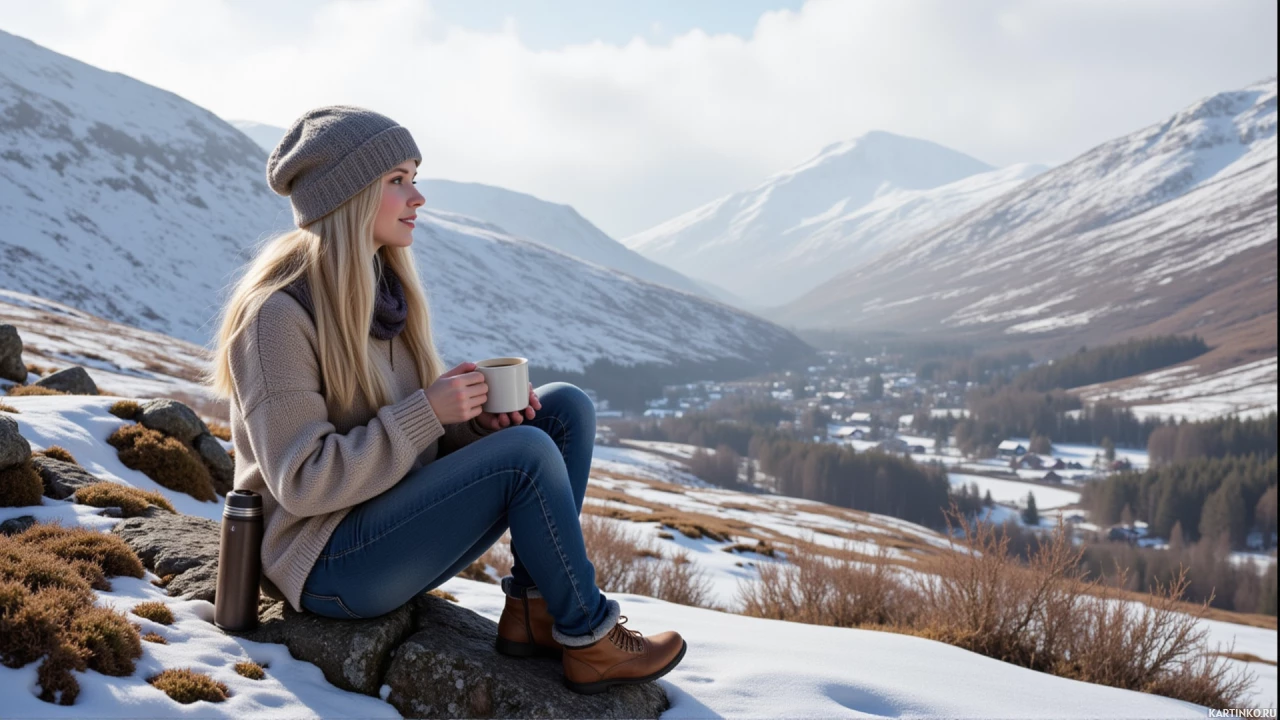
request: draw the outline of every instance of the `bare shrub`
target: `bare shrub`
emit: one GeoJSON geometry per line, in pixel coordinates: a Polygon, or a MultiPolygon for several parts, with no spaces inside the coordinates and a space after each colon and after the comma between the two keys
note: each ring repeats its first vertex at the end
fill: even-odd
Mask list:
{"type": "Polygon", "coordinates": [[[171,610],[165,603],[157,601],[149,601],[140,603],[133,608],[132,612],[136,615],[164,625],[171,625],[174,621],[174,617],[171,610]]]}
{"type": "Polygon", "coordinates": [[[704,572],[692,562],[687,552],[682,549],[670,560],[650,544],[642,545],[624,526],[594,514],[584,514],[581,519],[584,540],[588,554],[596,571],[596,586],[607,592],[619,592],[646,595],[670,602],[701,607],[710,607],[711,582],[704,572]]]}
{"type": "Polygon", "coordinates": [[[130,420],[134,419],[141,410],[140,404],[133,400],[118,400],[107,410],[112,414],[122,419],[130,420]]]}
{"type": "Polygon", "coordinates": [[[20,414],[20,411],[14,407],[6,403],[0,402],[0,411],[6,412],[14,414],[20,414]]]}
{"type": "Polygon", "coordinates": [[[265,673],[261,665],[251,661],[243,661],[236,664],[234,667],[235,672],[240,675],[249,679],[256,680],[261,680],[265,678],[265,673]]]}
{"type": "Polygon", "coordinates": [[[834,558],[815,553],[805,544],[797,543],[795,549],[789,552],[786,563],[757,562],[759,580],[740,582],[737,595],[743,615],[843,627],[896,624],[913,619],[911,590],[902,583],[889,562],[890,548],[880,545],[875,561],[863,563],[847,558],[834,558]]]}
{"type": "Polygon", "coordinates": [[[14,386],[9,388],[7,394],[14,397],[25,396],[40,396],[67,395],[72,394],[51,388],[35,385],[26,385],[24,386],[14,386]]]}
{"type": "Polygon", "coordinates": [[[143,635],[141,639],[145,641],[160,644],[168,644],[167,638],[155,632],[150,632],[143,635]]]}

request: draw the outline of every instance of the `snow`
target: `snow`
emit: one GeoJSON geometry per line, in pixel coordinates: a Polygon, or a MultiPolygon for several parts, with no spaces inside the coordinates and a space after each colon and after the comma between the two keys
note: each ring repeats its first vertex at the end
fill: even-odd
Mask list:
{"type": "Polygon", "coordinates": [[[1204,373],[1193,363],[1168,368],[1121,382],[1086,386],[1073,391],[1092,404],[1105,399],[1130,404],[1130,410],[1141,419],[1152,417],[1196,420],[1205,420],[1228,415],[1238,415],[1242,417],[1261,417],[1277,411],[1277,358],[1272,357],[1212,373],[1204,373]]]}
{"type": "Polygon", "coordinates": [[[1042,485],[994,478],[986,476],[951,472],[948,475],[951,485],[957,488],[976,483],[980,496],[990,491],[993,501],[1025,507],[1028,492],[1034,494],[1038,510],[1043,511],[1078,504],[1081,493],[1070,489],[1049,487],[1042,485]]]}
{"type": "MultiPolygon", "coordinates": [[[[622,604],[630,626],[651,633],[674,628],[684,636],[690,648],[682,664],[658,682],[672,701],[663,718],[722,716],[815,717],[883,715],[914,717],[1204,717],[1205,709],[1167,698],[1089,684],[1020,668],[947,645],[907,635],[758,619],[623,593],[607,593],[622,604]]],[[[141,601],[162,601],[175,613],[175,625],[165,626],[134,616],[144,629],[166,635],[168,646],[143,642],[144,654],[134,675],[118,679],[93,672],[75,673],[83,691],[75,706],[46,705],[34,697],[36,662],[20,668],[0,667],[0,692],[5,696],[5,717],[399,717],[382,699],[346,692],[328,684],[317,667],[292,658],[283,645],[258,644],[226,635],[212,626],[212,604],[170,597],[145,578],[112,578],[113,590],[96,594],[98,604],[126,611],[141,601]],[[191,667],[229,685],[231,696],[225,703],[180,706],[144,681],[147,676],[172,667],[191,667]],[[266,667],[266,680],[250,681],[235,674],[232,665],[250,659],[266,667]]],[[[813,501],[767,494],[741,494],[692,482],[677,460],[629,447],[595,447],[592,486],[667,506],[743,520],[760,533],[873,552],[876,546],[868,540],[845,541],[820,530],[863,533],[869,538],[909,536],[946,548],[946,538],[931,530],[894,518],[832,508],[813,501]],[[664,492],[651,485],[649,478],[685,485],[683,493],[664,492]]],[[[86,396],[6,397],[21,412],[11,415],[36,450],[55,443],[69,449],[85,467],[106,479],[160,492],[182,509],[216,517],[217,503],[197,503],[184,495],[154,485],[140,473],[122,467],[104,440],[113,428],[125,422],[106,412],[111,399],[86,396]]],[[[638,538],[650,533],[666,555],[681,547],[712,580],[714,603],[735,608],[739,584],[756,578],[758,563],[786,561],[784,548],[775,559],[753,553],[723,553],[726,543],[687,538],[676,531],[671,540],[659,540],[657,523],[624,523],[638,538]]],[[[0,508],[0,520],[29,514],[106,531],[118,520],[101,516],[101,509],[45,499],[40,507],[0,508]]],[[[1209,624],[1215,642],[1236,643],[1236,650],[1275,660],[1276,632],[1218,622],[1209,624]]],[[[456,577],[442,585],[466,607],[496,622],[504,603],[499,587],[456,577]]],[[[1253,665],[1261,680],[1252,687],[1259,704],[1275,704],[1275,669],[1253,665]]],[[[914,557],[900,551],[894,557],[909,564],[914,557]]]]}

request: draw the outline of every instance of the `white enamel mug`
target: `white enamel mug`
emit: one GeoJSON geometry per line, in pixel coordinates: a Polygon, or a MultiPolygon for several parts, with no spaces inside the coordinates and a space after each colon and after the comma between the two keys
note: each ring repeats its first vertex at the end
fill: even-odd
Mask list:
{"type": "Polygon", "coordinates": [[[487,399],[481,408],[486,412],[497,414],[521,411],[529,405],[529,379],[527,358],[519,357],[496,357],[477,362],[476,370],[483,374],[488,388],[487,399]]]}

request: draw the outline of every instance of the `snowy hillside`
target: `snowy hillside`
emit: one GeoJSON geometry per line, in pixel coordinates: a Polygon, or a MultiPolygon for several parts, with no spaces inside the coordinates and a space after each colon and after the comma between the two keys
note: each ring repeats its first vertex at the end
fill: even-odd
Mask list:
{"type": "Polygon", "coordinates": [[[769,317],[801,326],[1058,342],[1064,348],[1157,332],[1198,332],[1211,344],[1230,343],[1253,349],[1258,357],[1275,354],[1277,229],[1276,80],[1208,97],[1154,125],[1106,143],[858,269],[840,275],[769,317]]]}
{"type": "Polygon", "coordinates": [[[931,142],[874,131],[854,140],[832,144],[808,161],[769,178],[751,190],[727,196],[622,241],[626,246],[692,277],[717,283],[758,305],[778,305],[798,297],[834,275],[859,266],[915,234],[931,228],[1013,188],[1044,170],[1041,166],[1021,165],[997,170],[977,160],[931,142]]]}
{"type": "MultiPolygon", "coordinates": [[[[470,216],[496,225],[512,235],[537,241],[583,260],[618,270],[644,280],[734,304],[738,299],[718,288],[704,286],[665,266],[647,259],[616,241],[579,214],[573,207],[544,201],[530,195],[479,183],[465,183],[442,179],[426,179],[424,170],[417,181],[417,188],[424,195],[427,208],[470,216]]],[[[250,121],[232,120],[234,124],[270,153],[284,133],[284,129],[250,121]]]]}
{"type": "MultiPolygon", "coordinates": [[[[947,552],[946,540],[931,530],[890,518],[792,498],[737,493],[681,482],[686,476],[679,463],[631,449],[596,447],[587,505],[641,511],[656,507],[720,518],[743,529],[728,542],[664,532],[661,523],[601,519],[657,543],[665,556],[683,550],[711,582],[721,611],[672,603],[641,595],[614,592],[631,627],[650,633],[675,628],[689,642],[689,653],[677,668],[657,682],[671,702],[661,718],[724,717],[860,717],[869,714],[908,717],[1007,718],[1204,717],[1207,709],[1169,698],[1076,681],[1015,666],[948,645],[904,634],[761,619],[736,614],[732,599],[739,585],[754,582],[763,564],[787,562],[783,547],[802,541],[866,549],[890,544],[895,562],[907,563],[932,551],[947,552]],[[735,543],[763,536],[779,548],[776,558],[752,552],[724,552],[735,543]]],[[[284,646],[226,635],[212,625],[212,603],[171,596],[154,584],[158,576],[148,571],[143,578],[111,577],[111,590],[95,590],[97,604],[127,612],[141,601],[163,602],[174,614],[172,625],[131,616],[145,631],[162,634],[168,643],[145,642],[136,673],[116,678],[93,671],[73,673],[82,688],[75,705],[58,707],[35,698],[37,661],[18,668],[0,667],[0,692],[5,698],[5,717],[276,717],[321,716],[400,717],[395,708],[377,697],[344,691],[327,683],[317,666],[294,658],[284,646]],[[144,680],[152,672],[186,666],[227,684],[230,696],[225,702],[178,705],[144,680]],[[252,681],[233,672],[233,664],[250,659],[266,667],[266,678],[252,681]]],[[[105,438],[124,422],[107,410],[117,398],[76,396],[5,397],[18,412],[9,415],[35,451],[57,444],[100,479],[162,493],[182,512],[217,519],[221,504],[196,502],[124,466],[105,438]]],[[[45,497],[39,506],[0,508],[0,521],[26,516],[107,531],[120,521],[95,507],[45,497]]],[[[1211,647],[1234,642],[1236,652],[1275,662],[1275,631],[1206,620],[1211,647]]],[[[504,602],[497,585],[456,577],[440,586],[466,608],[496,623],[504,602]]],[[[1256,677],[1248,699],[1253,706],[1275,706],[1275,666],[1255,661],[1247,664],[1256,677]]]]}
{"type": "MultiPolygon", "coordinates": [[[[0,33],[0,134],[0,268],[0,288],[57,301],[101,317],[202,345],[210,343],[220,299],[259,241],[292,223],[287,200],[271,193],[264,181],[266,153],[231,125],[175,95],[59,55],[16,36],[0,33]]],[[[415,248],[433,306],[438,345],[448,360],[521,353],[539,366],[579,370],[599,358],[624,363],[740,359],[758,365],[807,351],[802,342],[781,328],[720,303],[644,281],[503,232],[490,224],[449,213],[423,212],[415,232],[415,248]]]]}

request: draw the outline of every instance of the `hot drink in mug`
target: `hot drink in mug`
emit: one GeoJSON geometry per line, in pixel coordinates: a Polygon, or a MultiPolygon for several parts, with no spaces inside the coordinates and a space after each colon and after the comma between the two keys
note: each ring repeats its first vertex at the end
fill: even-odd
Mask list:
{"type": "Polygon", "coordinates": [[[487,398],[481,409],[494,414],[514,412],[523,410],[529,405],[529,379],[527,358],[517,357],[497,357],[476,362],[476,370],[484,375],[488,389],[487,398]]]}

